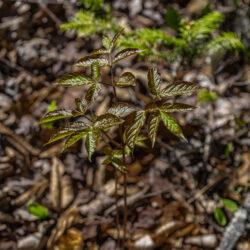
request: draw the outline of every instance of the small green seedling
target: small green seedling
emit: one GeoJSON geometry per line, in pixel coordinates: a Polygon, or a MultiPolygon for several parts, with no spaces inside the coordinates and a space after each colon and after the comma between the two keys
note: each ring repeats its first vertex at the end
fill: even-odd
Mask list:
{"type": "Polygon", "coordinates": [[[49,215],[49,213],[47,209],[43,206],[36,203],[32,200],[30,200],[28,204],[28,209],[29,213],[41,219],[47,218],[49,215]]]}

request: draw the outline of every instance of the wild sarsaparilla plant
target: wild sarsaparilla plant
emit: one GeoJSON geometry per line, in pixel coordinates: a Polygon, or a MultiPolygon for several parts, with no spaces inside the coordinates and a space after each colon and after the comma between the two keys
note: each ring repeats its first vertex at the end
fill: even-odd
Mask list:
{"type": "MultiPolygon", "coordinates": [[[[181,128],[170,113],[178,111],[187,111],[192,110],[196,107],[181,103],[174,103],[166,102],[166,98],[173,96],[186,94],[194,92],[200,88],[195,83],[180,81],[165,85],[165,87],[161,87],[161,78],[156,68],[149,69],[148,74],[148,90],[152,98],[151,103],[147,104],[143,109],[131,106],[127,103],[119,101],[116,92],[117,87],[131,87],[135,86],[136,82],[135,76],[130,72],[124,72],[116,78],[113,73],[113,67],[118,62],[141,52],[141,50],[134,48],[127,48],[115,53],[116,44],[123,30],[120,30],[112,39],[108,36],[104,36],[102,40],[103,48],[95,50],[89,55],[78,60],[75,65],[79,67],[90,67],[92,72],[90,76],[80,72],[74,72],[65,75],[58,80],[57,84],[67,87],[78,86],[89,86],[84,98],[75,98],[77,110],[56,110],[45,114],[40,123],[45,123],[54,121],[59,119],[72,117],[81,119],[68,124],[57,130],[49,140],[48,144],[66,138],[64,149],[68,148],[82,138],[85,137],[85,144],[90,162],[92,156],[95,151],[98,144],[101,140],[105,140],[106,146],[103,150],[106,157],[103,163],[114,167],[115,171],[116,188],[115,192],[117,209],[116,222],[119,230],[119,221],[117,199],[117,171],[120,171],[124,177],[124,209],[123,213],[124,219],[123,226],[123,248],[125,248],[126,225],[127,219],[127,182],[126,159],[132,156],[135,146],[148,138],[139,134],[146,123],[147,133],[153,147],[155,142],[160,121],[162,121],[166,128],[178,137],[185,139],[181,128]],[[110,106],[106,113],[98,116],[92,108],[92,105],[98,95],[101,95],[101,88],[112,88],[114,97],[110,106]],[[101,74],[101,67],[109,67],[110,71],[110,80],[104,83],[101,74]],[[117,127],[119,136],[113,139],[110,133],[110,127],[117,127]],[[88,109],[91,115],[85,114],[88,109]]],[[[118,246],[120,246],[120,238],[118,235],[118,246]]]]}

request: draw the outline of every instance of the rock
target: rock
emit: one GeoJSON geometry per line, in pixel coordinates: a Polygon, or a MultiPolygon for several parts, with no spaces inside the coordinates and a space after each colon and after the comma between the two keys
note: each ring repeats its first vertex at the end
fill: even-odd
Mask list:
{"type": "Polygon", "coordinates": [[[144,236],[135,242],[134,247],[136,248],[140,248],[144,249],[151,248],[154,246],[154,243],[152,239],[149,235],[146,235],[144,236]]]}

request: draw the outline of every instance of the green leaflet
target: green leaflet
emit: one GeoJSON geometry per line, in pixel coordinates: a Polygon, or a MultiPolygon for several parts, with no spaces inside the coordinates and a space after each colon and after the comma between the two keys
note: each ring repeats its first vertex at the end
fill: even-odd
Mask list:
{"type": "Polygon", "coordinates": [[[102,45],[108,50],[110,50],[111,38],[105,35],[104,35],[102,39],[102,45]]]}
{"type": "Polygon", "coordinates": [[[159,112],[153,112],[155,113],[151,113],[148,119],[148,135],[151,141],[152,145],[153,148],[154,146],[155,140],[159,124],[160,119],[160,115],[159,112]]]}
{"type": "Polygon", "coordinates": [[[101,89],[101,88],[100,84],[96,83],[97,84],[93,84],[88,90],[85,96],[86,101],[87,99],[88,104],[92,103],[98,95],[98,94],[101,89]]]}
{"type": "Polygon", "coordinates": [[[162,105],[161,104],[160,110],[163,111],[167,112],[168,113],[172,112],[181,111],[183,112],[192,110],[196,108],[197,107],[181,103],[176,103],[172,104],[170,103],[166,103],[162,105]]]}
{"type": "Polygon", "coordinates": [[[93,79],[97,82],[98,81],[100,77],[100,73],[99,64],[97,63],[95,63],[91,65],[91,72],[93,79]]]}
{"type": "Polygon", "coordinates": [[[43,206],[36,203],[32,200],[30,200],[28,204],[28,209],[29,213],[41,219],[47,218],[49,216],[49,212],[48,212],[47,208],[46,208],[43,206]]]}
{"type": "Polygon", "coordinates": [[[128,72],[126,72],[122,74],[119,78],[115,85],[115,86],[122,87],[131,86],[135,86],[135,77],[132,73],[128,72]]]}
{"type": "Polygon", "coordinates": [[[79,140],[86,135],[87,135],[88,132],[86,131],[82,132],[79,132],[75,134],[70,135],[66,141],[64,146],[64,150],[69,147],[75,143],[79,140]]]}
{"type": "Polygon", "coordinates": [[[60,78],[57,82],[60,85],[62,85],[66,87],[81,86],[88,85],[94,82],[89,76],[83,75],[85,74],[74,72],[76,73],[71,73],[67,74],[60,78]]]}
{"type": "Polygon", "coordinates": [[[181,128],[175,120],[170,116],[167,113],[160,111],[160,114],[164,124],[168,130],[174,134],[178,137],[183,138],[186,142],[186,140],[182,132],[181,128]]]}
{"type": "Polygon", "coordinates": [[[64,118],[69,117],[70,117],[74,116],[74,112],[71,110],[56,110],[54,111],[53,111],[46,113],[42,119],[41,119],[39,123],[40,123],[40,124],[49,122],[64,118]]]}
{"type": "Polygon", "coordinates": [[[201,88],[196,84],[191,82],[181,81],[179,82],[178,82],[170,84],[161,91],[160,94],[161,97],[172,96],[186,94],[191,93],[196,91],[201,88]]]}
{"type": "Polygon", "coordinates": [[[106,112],[112,114],[119,117],[123,117],[129,114],[135,110],[131,108],[127,103],[118,102],[114,104],[113,104],[109,110],[106,112]]]}
{"type": "Polygon", "coordinates": [[[222,198],[221,201],[226,209],[230,210],[230,211],[234,212],[238,210],[238,205],[232,200],[224,198],[222,198]]]}
{"type": "Polygon", "coordinates": [[[96,131],[91,130],[87,132],[87,134],[85,144],[88,155],[89,162],[90,160],[91,162],[91,157],[95,150],[97,141],[97,136],[96,131]]]}
{"type": "Polygon", "coordinates": [[[128,49],[124,49],[116,54],[112,62],[112,64],[117,63],[119,61],[134,55],[140,53],[141,51],[140,49],[134,48],[126,48],[128,49]]]}
{"type": "Polygon", "coordinates": [[[124,121],[117,116],[113,114],[109,113],[102,115],[97,118],[94,124],[94,127],[97,128],[108,128],[113,126],[118,125],[124,122],[124,121]]]}
{"type": "Polygon", "coordinates": [[[221,226],[225,226],[227,223],[227,218],[225,214],[221,208],[217,207],[216,208],[214,212],[214,216],[217,223],[221,226]]]}
{"type": "Polygon", "coordinates": [[[146,115],[145,111],[135,111],[128,116],[125,122],[126,124],[125,133],[126,143],[129,147],[129,148],[133,149],[136,143],[136,139],[138,136],[143,125],[145,121],[146,115]]]}
{"type": "Polygon", "coordinates": [[[198,101],[201,102],[212,102],[217,100],[218,98],[217,94],[215,93],[217,92],[209,91],[206,90],[201,92],[198,95],[198,101]]]}
{"type": "Polygon", "coordinates": [[[159,95],[161,79],[160,80],[160,75],[157,70],[156,68],[153,68],[148,71],[148,87],[151,94],[156,96],[158,97],[159,95]]]}
{"type": "Polygon", "coordinates": [[[102,58],[101,55],[88,55],[90,56],[86,56],[80,59],[76,62],[75,66],[87,67],[91,66],[91,65],[96,63],[100,66],[105,66],[109,64],[107,59],[106,58],[102,58]]]}
{"type": "Polygon", "coordinates": [[[118,39],[122,33],[124,29],[123,27],[119,32],[116,33],[112,40],[110,44],[110,51],[111,53],[113,49],[114,49],[118,39]]]}

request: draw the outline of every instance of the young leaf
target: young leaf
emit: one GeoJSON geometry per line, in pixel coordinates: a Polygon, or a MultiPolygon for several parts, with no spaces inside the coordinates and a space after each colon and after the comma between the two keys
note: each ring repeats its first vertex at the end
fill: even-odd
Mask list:
{"type": "Polygon", "coordinates": [[[151,94],[157,96],[159,95],[161,79],[160,80],[160,75],[157,70],[156,68],[153,68],[148,71],[148,87],[151,94]]]}
{"type": "Polygon", "coordinates": [[[111,164],[116,168],[123,173],[127,173],[127,172],[126,168],[118,158],[112,157],[111,160],[111,164]]]}
{"type": "Polygon", "coordinates": [[[141,52],[141,50],[140,49],[132,48],[127,48],[125,49],[124,49],[116,54],[113,61],[112,60],[112,64],[113,64],[128,57],[132,56],[141,52]]]}
{"type": "Polygon", "coordinates": [[[236,203],[232,200],[224,198],[222,198],[221,201],[226,209],[227,209],[233,212],[238,210],[238,207],[236,203]]]}
{"type": "Polygon", "coordinates": [[[28,207],[29,213],[41,219],[47,218],[49,215],[49,213],[47,209],[43,206],[36,203],[32,200],[30,200],[28,204],[28,207]]]}
{"type": "Polygon", "coordinates": [[[106,112],[112,114],[116,116],[121,117],[125,116],[131,113],[132,111],[133,113],[133,109],[126,103],[118,102],[114,104],[113,104],[109,110],[106,112]]]}
{"type": "Polygon", "coordinates": [[[77,107],[79,111],[83,114],[85,113],[88,107],[87,103],[85,99],[77,98],[76,97],[75,102],[77,107]]]}
{"type": "Polygon", "coordinates": [[[49,122],[64,118],[69,117],[70,117],[74,116],[74,112],[71,110],[56,110],[45,114],[43,118],[41,119],[39,123],[40,123],[40,124],[49,122]]]}
{"type": "Polygon", "coordinates": [[[166,103],[162,105],[161,104],[160,110],[168,113],[173,112],[179,111],[183,111],[183,112],[192,110],[196,108],[196,107],[189,105],[181,103],[176,103],[172,104],[170,103],[166,103]]]}
{"type": "Polygon", "coordinates": [[[94,124],[94,127],[97,128],[108,128],[113,126],[118,125],[124,122],[124,121],[115,115],[108,113],[103,115],[102,115],[98,117],[94,124]]]}
{"type": "Polygon", "coordinates": [[[201,88],[196,84],[191,82],[181,81],[179,82],[178,82],[170,84],[161,91],[160,95],[161,97],[172,96],[186,94],[191,93],[196,91],[201,88]]]}
{"type": "Polygon", "coordinates": [[[137,138],[143,125],[145,121],[146,115],[145,111],[135,111],[128,116],[126,120],[126,124],[125,133],[126,143],[132,150],[134,147],[136,142],[136,138],[137,138]]]}
{"type": "Polygon", "coordinates": [[[64,150],[69,147],[75,143],[83,137],[89,133],[86,131],[82,132],[80,132],[70,135],[66,141],[64,146],[64,150]]]}
{"type": "Polygon", "coordinates": [[[59,79],[57,83],[64,86],[68,87],[75,86],[81,86],[88,85],[94,82],[89,76],[83,75],[82,73],[78,73],[76,72],[74,73],[70,73],[65,75],[59,79]]]}
{"type": "Polygon", "coordinates": [[[216,208],[214,212],[214,216],[216,221],[219,225],[224,226],[227,224],[227,218],[225,214],[222,210],[221,208],[217,207],[216,208]]]}
{"type": "Polygon", "coordinates": [[[198,94],[198,101],[201,102],[211,102],[216,101],[218,97],[216,93],[217,92],[210,91],[206,91],[208,90],[204,91],[198,94]]]}
{"type": "Polygon", "coordinates": [[[91,161],[91,157],[95,150],[97,141],[97,136],[93,130],[89,130],[91,131],[88,131],[86,138],[85,145],[87,150],[88,156],[89,161],[91,161]]]}
{"type": "Polygon", "coordinates": [[[96,83],[97,84],[93,84],[88,90],[85,96],[85,98],[89,104],[90,103],[93,102],[96,97],[97,97],[99,92],[101,89],[101,88],[100,84],[96,83]]]}
{"type": "Polygon", "coordinates": [[[86,56],[78,60],[75,65],[76,66],[88,67],[95,63],[98,63],[100,67],[101,66],[105,66],[109,64],[107,59],[105,58],[100,57],[100,55],[88,55],[90,56],[86,56]]]}
{"type": "Polygon", "coordinates": [[[98,49],[93,50],[93,52],[89,55],[102,55],[107,54],[110,52],[106,49],[102,48],[98,49]]]}
{"type": "Polygon", "coordinates": [[[91,73],[94,80],[97,81],[99,80],[100,76],[99,64],[97,63],[95,63],[91,65],[91,73]]]}
{"type": "Polygon", "coordinates": [[[116,43],[118,39],[122,33],[124,29],[123,27],[118,33],[116,33],[112,40],[110,44],[110,49],[111,53],[112,51],[115,47],[116,43]]]}
{"type": "Polygon", "coordinates": [[[131,86],[135,86],[135,77],[132,73],[128,72],[123,73],[119,78],[118,81],[115,85],[121,87],[131,86]]]}
{"type": "Polygon", "coordinates": [[[161,117],[163,121],[164,124],[168,130],[177,136],[184,139],[185,140],[186,140],[182,132],[181,128],[175,120],[170,116],[167,113],[160,111],[161,117]]]}
{"type": "Polygon", "coordinates": [[[108,50],[110,50],[111,38],[105,35],[104,35],[102,39],[102,45],[108,50]]]}
{"type": "Polygon", "coordinates": [[[148,135],[151,141],[152,145],[153,148],[154,146],[155,140],[159,124],[160,119],[160,115],[159,112],[155,112],[151,114],[150,115],[148,119],[148,135]]]}
{"type": "Polygon", "coordinates": [[[231,142],[229,142],[226,147],[225,152],[225,157],[228,158],[232,150],[233,143],[231,142]]]}
{"type": "Polygon", "coordinates": [[[146,112],[154,112],[158,110],[159,110],[159,109],[156,103],[154,102],[147,104],[145,108],[146,112]]]}

